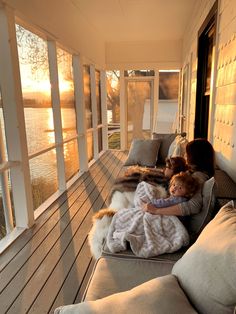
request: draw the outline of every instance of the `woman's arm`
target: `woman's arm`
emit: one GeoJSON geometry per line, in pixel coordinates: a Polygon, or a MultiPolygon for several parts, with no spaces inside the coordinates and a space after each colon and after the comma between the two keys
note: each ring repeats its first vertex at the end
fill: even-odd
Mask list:
{"type": "Polygon", "coordinates": [[[167,215],[184,216],[188,216],[190,215],[199,213],[201,211],[203,204],[203,200],[201,191],[199,190],[190,200],[174,205],[167,207],[160,207],[158,208],[153,205],[149,203],[147,204],[143,204],[142,209],[143,207],[143,211],[148,212],[155,215],[167,215]]]}
{"type": "Polygon", "coordinates": [[[158,208],[153,205],[149,203],[143,205],[143,211],[148,212],[155,215],[161,215],[182,216],[182,212],[179,206],[181,204],[173,205],[168,207],[158,208]]]}

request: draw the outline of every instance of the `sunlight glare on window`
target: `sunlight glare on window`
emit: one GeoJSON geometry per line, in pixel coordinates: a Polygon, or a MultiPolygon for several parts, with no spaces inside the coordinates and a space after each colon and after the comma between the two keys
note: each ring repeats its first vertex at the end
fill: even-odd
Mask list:
{"type": "Polygon", "coordinates": [[[51,86],[49,76],[49,70],[47,46],[47,42],[40,37],[19,25],[16,25],[17,48],[18,48],[19,61],[23,98],[25,120],[28,149],[29,154],[32,154],[46,148],[55,142],[54,128],[52,116],[51,93],[51,86]],[[47,127],[50,122],[50,128],[47,127]]]}

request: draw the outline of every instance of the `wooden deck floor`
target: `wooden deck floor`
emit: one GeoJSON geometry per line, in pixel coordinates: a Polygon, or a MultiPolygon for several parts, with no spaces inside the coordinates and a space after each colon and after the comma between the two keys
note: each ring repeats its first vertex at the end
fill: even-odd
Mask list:
{"type": "Polygon", "coordinates": [[[87,236],[91,226],[91,219],[94,212],[106,206],[106,200],[110,189],[115,179],[120,173],[125,154],[118,151],[106,151],[95,164],[74,183],[72,187],[47,209],[38,219],[32,229],[27,230],[15,241],[11,247],[0,256],[0,313],[52,313],[56,307],[65,304],[77,303],[80,301],[94,263],[88,247],[87,236]]]}

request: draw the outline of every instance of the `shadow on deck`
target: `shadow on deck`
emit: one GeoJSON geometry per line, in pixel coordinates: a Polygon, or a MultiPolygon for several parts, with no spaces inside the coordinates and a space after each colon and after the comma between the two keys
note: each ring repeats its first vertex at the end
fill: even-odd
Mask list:
{"type": "Polygon", "coordinates": [[[88,172],[84,173],[71,187],[38,218],[33,228],[25,231],[0,257],[0,313],[53,313],[54,309],[60,305],[80,302],[94,264],[89,250],[87,236],[92,224],[93,213],[106,206],[106,201],[111,187],[115,179],[121,172],[123,162],[126,157],[125,153],[118,151],[107,151],[91,167],[88,172]]]}

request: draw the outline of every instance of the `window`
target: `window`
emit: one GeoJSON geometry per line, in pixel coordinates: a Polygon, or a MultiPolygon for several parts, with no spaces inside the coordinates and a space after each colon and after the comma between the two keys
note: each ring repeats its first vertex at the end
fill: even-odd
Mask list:
{"type": "Polygon", "coordinates": [[[171,133],[176,131],[177,127],[178,102],[179,82],[179,70],[160,70],[159,73],[159,98],[155,131],[158,133],[171,133]]]}
{"type": "Polygon", "coordinates": [[[108,145],[109,149],[120,149],[120,71],[119,71],[113,70],[115,71],[107,71],[106,74],[106,78],[107,100],[107,111],[108,131],[108,145]]]}
{"type": "MultiPolygon", "coordinates": [[[[14,221],[13,202],[11,198],[11,193],[10,170],[8,169],[1,172],[0,175],[0,240],[9,232],[10,232],[14,225],[14,221]]],[[[0,92],[0,165],[7,161],[7,151],[6,147],[5,128],[2,103],[1,90],[0,92]]]]}
{"type": "Polygon", "coordinates": [[[42,151],[55,145],[55,134],[53,116],[51,101],[51,88],[49,76],[49,69],[47,47],[47,42],[40,37],[19,25],[16,25],[16,31],[18,51],[23,98],[25,121],[27,140],[28,150],[30,161],[30,170],[34,209],[35,209],[41,204],[58,189],[57,169],[55,148],[45,153],[40,151],[42,151]]]}
{"type": "Polygon", "coordinates": [[[150,76],[154,76],[155,74],[154,70],[127,70],[125,71],[124,72],[124,76],[127,77],[139,77],[150,76]]]}
{"type": "Polygon", "coordinates": [[[18,50],[20,70],[23,98],[25,119],[27,139],[28,149],[29,155],[46,148],[55,143],[55,139],[53,118],[51,100],[51,88],[49,76],[49,69],[47,49],[47,42],[38,36],[27,30],[20,25],[16,25],[16,30],[18,50]]]}
{"type": "Polygon", "coordinates": [[[94,155],[93,140],[93,133],[92,131],[88,131],[87,134],[87,151],[88,161],[91,161],[92,160],[94,155]]]}
{"type": "Polygon", "coordinates": [[[76,112],[75,107],[74,87],[72,67],[72,55],[67,52],[63,49],[57,48],[57,60],[58,66],[59,86],[60,98],[61,110],[62,122],[63,140],[71,140],[64,144],[64,153],[65,165],[66,179],[67,181],[75,174],[79,171],[78,141],[77,136],[76,112]]]}
{"type": "Polygon", "coordinates": [[[102,119],[101,102],[101,87],[100,83],[101,85],[100,78],[100,73],[97,69],[95,72],[96,84],[96,96],[97,112],[97,125],[102,124],[102,119]]]}
{"type": "Polygon", "coordinates": [[[179,83],[179,71],[160,71],[159,74],[159,99],[162,100],[176,100],[178,99],[179,83]]]}
{"type": "Polygon", "coordinates": [[[84,88],[85,108],[86,128],[87,128],[87,151],[88,161],[90,161],[93,159],[94,155],[93,136],[92,130],[88,131],[88,130],[92,128],[93,127],[92,122],[92,109],[91,92],[90,73],[90,69],[88,65],[84,65],[83,70],[84,88]]]}
{"type": "Polygon", "coordinates": [[[90,74],[89,66],[88,65],[84,65],[83,69],[84,89],[85,106],[86,124],[86,128],[88,129],[92,128],[92,110],[91,93],[90,74]]]}

